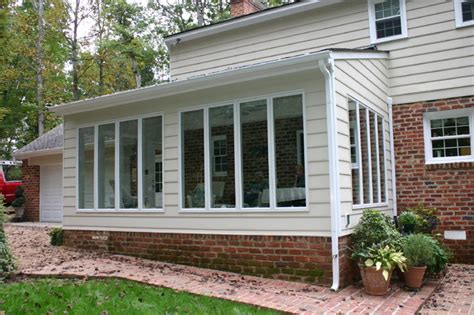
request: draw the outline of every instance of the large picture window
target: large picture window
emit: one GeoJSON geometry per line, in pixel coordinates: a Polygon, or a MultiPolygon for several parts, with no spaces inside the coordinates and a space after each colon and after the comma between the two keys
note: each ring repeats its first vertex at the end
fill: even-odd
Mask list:
{"type": "Polygon", "coordinates": [[[473,151],[474,135],[473,129],[474,121],[474,110],[469,109],[467,110],[458,110],[427,113],[424,116],[425,151],[426,163],[433,163],[458,162],[468,161],[469,162],[474,160],[474,149],[473,151]]]}
{"type": "Polygon", "coordinates": [[[265,209],[305,208],[307,204],[306,199],[305,146],[303,110],[303,98],[301,94],[286,96],[265,98],[249,101],[237,102],[233,105],[213,106],[198,110],[182,112],[181,119],[182,208],[195,210],[238,209],[246,210],[265,209]]]}
{"type": "Polygon", "coordinates": [[[383,117],[370,110],[365,106],[355,101],[349,100],[349,114],[351,155],[352,175],[352,184],[353,204],[356,206],[362,206],[385,203],[387,201],[386,194],[386,174],[384,124],[383,117]]]}
{"type": "Polygon", "coordinates": [[[145,209],[162,209],[163,201],[162,137],[162,116],[154,117],[133,119],[125,121],[115,122],[79,129],[78,148],[78,209],[85,210],[109,210],[128,209],[132,210],[145,209]]]}

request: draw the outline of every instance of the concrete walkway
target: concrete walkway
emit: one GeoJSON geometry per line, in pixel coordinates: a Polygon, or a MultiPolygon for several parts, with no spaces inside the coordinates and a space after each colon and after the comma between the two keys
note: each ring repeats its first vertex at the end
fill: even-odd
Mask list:
{"type": "Polygon", "coordinates": [[[422,290],[416,293],[404,291],[394,284],[389,294],[384,297],[374,297],[364,294],[361,286],[352,286],[335,293],[324,287],[298,283],[244,276],[238,274],[159,262],[124,256],[84,251],[70,248],[49,246],[48,227],[43,228],[13,225],[7,225],[5,229],[14,254],[19,261],[19,269],[22,274],[33,276],[109,277],[117,277],[213,297],[221,298],[271,308],[289,313],[304,314],[415,314],[436,288],[436,283],[427,283],[422,290]]]}

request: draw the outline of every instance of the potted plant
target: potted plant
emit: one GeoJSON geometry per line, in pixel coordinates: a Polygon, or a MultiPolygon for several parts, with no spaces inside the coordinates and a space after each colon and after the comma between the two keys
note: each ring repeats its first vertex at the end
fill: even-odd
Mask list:
{"type": "Polygon", "coordinates": [[[359,265],[364,289],[367,294],[380,296],[381,295],[385,295],[389,290],[390,282],[393,270],[397,267],[404,272],[405,268],[405,263],[406,259],[403,255],[403,253],[388,245],[384,246],[385,247],[374,246],[358,253],[357,254],[360,260],[359,265]]]}
{"type": "Polygon", "coordinates": [[[399,222],[403,229],[403,233],[409,234],[414,233],[416,225],[419,220],[418,215],[410,211],[404,211],[399,217],[399,222]]]}
{"type": "Polygon", "coordinates": [[[417,215],[417,220],[415,230],[416,233],[420,233],[431,234],[436,227],[439,223],[439,219],[436,214],[437,212],[437,208],[431,208],[427,207],[421,203],[415,207],[406,209],[409,211],[417,215]]]}
{"type": "Polygon", "coordinates": [[[407,269],[404,274],[405,285],[409,288],[413,289],[417,289],[421,288],[426,271],[428,266],[432,266],[435,262],[432,238],[430,236],[421,234],[411,234],[413,235],[406,236],[403,242],[403,254],[407,260],[407,269]]]}
{"type": "Polygon", "coordinates": [[[352,258],[358,262],[360,269],[362,280],[366,293],[374,295],[383,295],[387,293],[390,284],[391,274],[396,266],[404,270],[404,259],[401,249],[401,235],[389,217],[378,210],[373,210],[369,209],[364,211],[361,219],[355,228],[351,238],[353,251],[352,258]]]}
{"type": "Polygon", "coordinates": [[[15,219],[18,220],[22,220],[22,219],[24,215],[24,205],[26,201],[26,199],[24,195],[24,190],[22,186],[18,186],[16,189],[15,194],[15,199],[12,203],[11,205],[15,208],[15,219]]]}

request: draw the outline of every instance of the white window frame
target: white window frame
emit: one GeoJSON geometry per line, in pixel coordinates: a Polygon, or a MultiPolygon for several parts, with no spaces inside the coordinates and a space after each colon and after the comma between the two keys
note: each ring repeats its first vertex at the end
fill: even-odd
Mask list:
{"type": "Polygon", "coordinates": [[[76,212],[83,212],[106,213],[111,212],[115,213],[122,212],[140,213],[153,212],[164,212],[165,196],[165,184],[163,181],[162,204],[162,208],[143,208],[143,190],[142,149],[143,137],[142,123],[145,118],[161,117],[162,123],[162,153],[163,173],[165,169],[164,145],[165,133],[164,113],[159,112],[111,120],[102,121],[78,126],[76,133],[76,157],[79,157],[79,137],[80,129],[90,127],[94,127],[94,172],[94,207],[91,209],[83,209],[79,208],[79,158],[76,159],[76,212]],[[137,156],[137,194],[138,204],[137,208],[120,208],[120,166],[119,162],[120,156],[120,122],[138,120],[138,132],[137,145],[138,149],[137,156]],[[98,126],[109,124],[115,124],[115,172],[114,176],[115,188],[115,207],[103,209],[98,207],[98,126]]]}
{"type": "Polygon", "coordinates": [[[371,44],[381,43],[400,39],[407,38],[408,36],[407,24],[406,7],[406,0],[400,0],[400,13],[401,29],[402,33],[401,34],[383,38],[378,39],[377,36],[376,22],[375,9],[375,4],[385,1],[383,0],[368,0],[369,23],[370,37],[371,44]]]}
{"type": "MultiPolygon", "coordinates": [[[[216,168],[215,159],[216,157],[226,157],[228,156],[228,152],[227,147],[228,149],[227,140],[227,136],[225,135],[214,135],[216,136],[212,136],[212,143],[211,147],[212,157],[213,176],[218,177],[223,177],[227,176],[227,171],[216,171],[215,166],[216,168]],[[214,153],[214,147],[215,141],[221,141],[224,140],[226,144],[226,154],[224,155],[218,155],[216,156],[214,153]]],[[[231,105],[230,103],[229,106],[231,105]]]]}
{"type": "Polygon", "coordinates": [[[465,0],[454,0],[454,6],[455,18],[456,26],[457,28],[470,26],[474,25],[474,18],[473,20],[464,22],[463,20],[462,13],[462,3],[464,2],[468,2],[465,0]]]}
{"type": "Polygon", "coordinates": [[[389,201],[388,194],[388,180],[386,144],[386,136],[385,132],[386,128],[384,116],[363,103],[360,102],[354,98],[348,97],[348,103],[354,101],[356,113],[356,129],[355,127],[356,137],[355,141],[356,145],[357,165],[351,163],[351,169],[359,169],[359,199],[361,203],[352,205],[352,209],[362,209],[376,207],[382,207],[387,206],[389,201]],[[369,203],[364,203],[364,189],[363,168],[361,156],[362,156],[362,149],[360,143],[361,132],[360,131],[360,106],[364,106],[366,113],[366,120],[368,144],[368,156],[369,154],[367,169],[368,167],[369,184],[369,203]],[[374,126],[376,135],[376,156],[378,167],[378,177],[375,179],[376,181],[378,197],[379,202],[375,203],[373,193],[372,165],[370,140],[370,112],[372,112],[376,117],[374,126]],[[382,132],[382,145],[384,165],[383,171],[381,167],[380,159],[379,132],[382,132]],[[381,191],[382,182],[381,177],[382,171],[384,172],[385,200],[382,200],[382,189],[381,191]],[[378,125],[379,119],[382,119],[382,131],[379,130],[378,125]]]}
{"type": "MultiPolygon", "coordinates": [[[[424,134],[425,156],[425,162],[427,165],[432,164],[440,164],[462,162],[474,162],[474,109],[461,109],[459,110],[451,110],[436,112],[430,112],[424,113],[423,118],[424,134]],[[432,147],[431,126],[431,120],[454,118],[462,117],[467,115],[469,118],[469,122],[471,145],[471,156],[440,157],[433,157],[432,147]]],[[[452,136],[452,138],[461,138],[456,136],[452,136]]]]}
{"type": "Polygon", "coordinates": [[[308,172],[306,115],[305,90],[296,90],[281,93],[267,94],[254,97],[227,101],[214,104],[203,105],[199,105],[182,109],[178,111],[179,133],[178,155],[179,163],[179,213],[233,213],[237,212],[248,213],[267,213],[290,212],[309,212],[309,189],[308,185],[309,181],[308,172]],[[302,95],[303,127],[305,146],[304,169],[305,167],[305,183],[306,207],[276,207],[275,180],[276,176],[274,142],[273,99],[288,96],[295,96],[302,95]],[[240,104],[258,100],[267,100],[267,106],[269,178],[269,207],[253,208],[246,208],[242,206],[243,201],[241,143],[240,104]],[[209,109],[215,107],[229,106],[233,105],[234,123],[235,191],[235,202],[236,206],[233,208],[211,208],[210,181],[211,167],[209,161],[210,157],[209,130],[209,109]],[[204,141],[205,203],[205,208],[185,208],[183,202],[183,170],[182,147],[182,113],[195,111],[203,109],[204,115],[204,132],[205,136],[204,141]]]}

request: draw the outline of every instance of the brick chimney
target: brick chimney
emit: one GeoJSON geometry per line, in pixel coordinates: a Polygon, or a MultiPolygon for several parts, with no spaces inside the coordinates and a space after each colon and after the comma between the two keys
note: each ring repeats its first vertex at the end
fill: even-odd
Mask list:
{"type": "Polygon", "coordinates": [[[266,7],[263,1],[259,0],[232,0],[230,1],[231,11],[231,15],[232,17],[236,17],[245,15],[260,11],[266,8],[266,7]]]}

